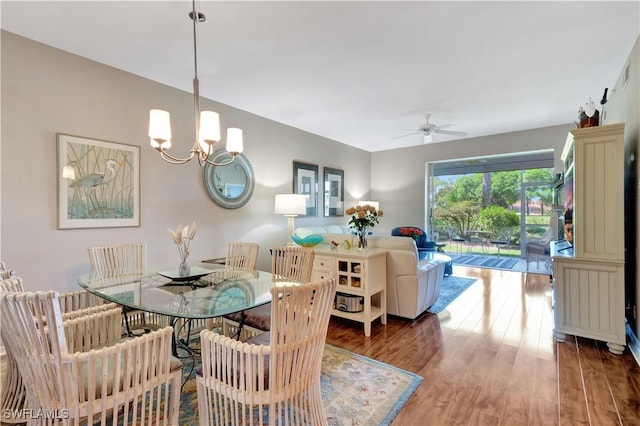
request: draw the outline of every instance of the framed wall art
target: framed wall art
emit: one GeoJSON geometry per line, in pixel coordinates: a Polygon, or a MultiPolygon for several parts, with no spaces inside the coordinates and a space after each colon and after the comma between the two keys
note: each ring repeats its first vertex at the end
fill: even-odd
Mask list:
{"type": "Polygon", "coordinates": [[[342,170],[326,167],[324,167],[324,216],[344,216],[344,171],[342,170]]]}
{"type": "Polygon", "coordinates": [[[318,211],[318,167],[317,165],[294,161],[293,164],[293,194],[303,194],[306,196],[307,216],[316,216],[318,211]]]}
{"type": "Polygon", "coordinates": [[[98,228],[107,227],[131,227],[140,226],[140,168],[139,164],[140,148],[136,146],[57,133],[58,213],[58,229],[98,228]]]}

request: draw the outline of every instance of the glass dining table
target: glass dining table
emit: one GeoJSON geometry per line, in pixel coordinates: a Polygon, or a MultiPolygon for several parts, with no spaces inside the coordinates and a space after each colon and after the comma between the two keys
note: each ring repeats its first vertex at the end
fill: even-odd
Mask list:
{"type": "MultiPolygon", "coordinates": [[[[159,268],[152,272],[142,275],[123,275],[108,277],[87,273],[78,277],[77,281],[79,285],[88,291],[106,300],[121,305],[127,310],[138,310],[166,316],[174,327],[174,343],[180,346],[189,344],[188,337],[186,342],[179,340],[175,331],[175,324],[183,318],[188,325],[193,320],[214,318],[260,306],[271,301],[271,288],[275,285],[291,285],[296,283],[265,271],[220,267],[205,268],[192,266],[189,276],[179,276],[177,269],[165,269],[159,268]]],[[[177,353],[175,344],[173,354],[177,353]]]]}

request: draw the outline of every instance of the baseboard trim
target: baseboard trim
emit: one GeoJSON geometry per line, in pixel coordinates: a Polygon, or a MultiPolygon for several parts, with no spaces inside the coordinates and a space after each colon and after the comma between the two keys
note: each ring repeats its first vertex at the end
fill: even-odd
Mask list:
{"type": "Polygon", "coordinates": [[[628,347],[631,353],[634,357],[638,365],[640,366],[640,342],[628,323],[626,326],[626,331],[628,339],[628,347]]]}

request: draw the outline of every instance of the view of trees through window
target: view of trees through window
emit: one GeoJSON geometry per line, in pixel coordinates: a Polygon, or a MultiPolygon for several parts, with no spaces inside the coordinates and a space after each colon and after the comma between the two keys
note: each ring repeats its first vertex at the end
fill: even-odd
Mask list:
{"type": "Polygon", "coordinates": [[[552,168],[490,172],[450,176],[434,176],[432,182],[432,210],[433,214],[432,221],[433,230],[442,238],[463,237],[471,232],[480,231],[489,240],[508,240],[512,251],[511,255],[519,256],[521,239],[541,236],[549,229],[551,217],[553,213],[553,190],[550,184],[553,180],[552,168]]]}

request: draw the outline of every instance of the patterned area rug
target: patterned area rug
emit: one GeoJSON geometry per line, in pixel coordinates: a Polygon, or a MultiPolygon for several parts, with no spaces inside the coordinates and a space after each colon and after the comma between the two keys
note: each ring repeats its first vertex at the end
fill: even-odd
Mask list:
{"type": "MultiPolygon", "coordinates": [[[[423,379],[418,375],[330,345],[325,345],[321,375],[322,396],[328,419],[328,424],[332,426],[361,425],[389,425],[411,396],[423,379]]],[[[198,425],[196,379],[191,378],[183,387],[181,402],[180,426],[198,425]]],[[[185,365],[184,374],[189,374],[190,367],[185,365]]]]}
{"type": "Polygon", "coordinates": [[[454,264],[482,267],[486,268],[512,270],[511,269],[518,264],[518,259],[490,256],[466,255],[451,255],[454,264]]]}
{"type": "Polygon", "coordinates": [[[428,310],[428,312],[435,314],[442,312],[446,307],[476,281],[476,279],[451,276],[449,276],[444,278],[441,288],[439,297],[436,301],[428,310]]]}

